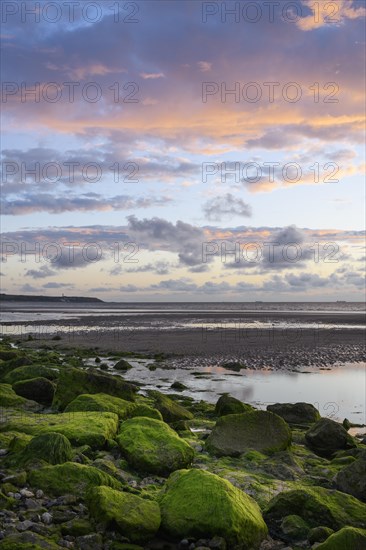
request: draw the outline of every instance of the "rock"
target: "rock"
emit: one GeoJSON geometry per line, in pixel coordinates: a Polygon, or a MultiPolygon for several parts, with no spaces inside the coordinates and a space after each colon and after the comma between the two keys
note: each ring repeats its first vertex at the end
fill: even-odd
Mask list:
{"type": "Polygon", "coordinates": [[[114,413],[94,412],[74,412],[76,413],[48,414],[34,414],[30,413],[21,415],[14,413],[8,415],[7,420],[0,429],[13,430],[33,435],[39,435],[43,433],[54,432],[60,433],[69,439],[71,444],[78,446],[86,444],[93,448],[99,448],[103,446],[108,439],[112,439],[116,435],[118,427],[118,417],[114,413]]]}
{"type": "Polygon", "coordinates": [[[336,486],[339,490],[352,495],[357,498],[365,502],[366,502],[366,453],[338,472],[336,476],[336,486]]]}
{"type": "Polygon", "coordinates": [[[337,491],[314,486],[304,487],[297,489],[280,493],[271,500],[268,504],[264,514],[267,525],[269,525],[271,533],[278,534],[280,524],[285,517],[291,514],[295,514],[301,516],[309,525],[309,527],[326,526],[335,530],[341,528],[345,525],[349,525],[357,527],[366,527],[366,505],[350,495],[337,491]]]}
{"type": "Polygon", "coordinates": [[[227,550],[227,547],[225,539],[221,537],[217,536],[215,536],[209,541],[208,545],[211,550],[227,550]]]}
{"type": "Polygon", "coordinates": [[[20,454],[18,461],[19,464],[24,464],[37,461],[45,461],[51,464],[60,464],[71,460],[74,454],[69,440],[65,436],[60,433],[52,432],[47,432],[34,437],[28,444],[20,454]]]}
{"type": "Polygon", "coordinates": [[[154,390],[150,390],[149,395],[154,399],[156,407],[160,412],[165,422],[170,423],[176,422],[180,420],[189,420],[193,419],[193,414],[185,408],[174,401],[167,396],[159,392],[154,390]]]}
{"type": "Polygon", "coordinates": [[[27,399],[30,399],[45,406],[47,406],[51,404],[54,396],[55,388],[52,382],[46,378],[40,377],[25,380],[21,380],[13,384],[13,388],[16,394],[27,399]]]}
{"type": "Polygon", "coordinates": [[[31,531],[26,531],[21,533],[7,535],[6,538],[1,541],[1,550],[59,550],[59,545],[52,541],[47,539],[40,535],[31,531]]]}
{"type": "Polygon", "coordinates": [[[120,531],[134,543],[143,543],[154,537],[160,526],[161,519],[159,505],[154,501],[142,498],[132,494],[116,491],[107,487],[95,487],[88,492],[88,504],[91,515],[98,524],[102,523],[106,527],[112,525],[116,525],[120,531]]]}
{"type": "Polygon", "coordinates": [[[103,540],[101,535],[96,533],[92,533],[92,534],[85,535],[83,536],[77,537],[76,541],[78,550],[99,550],[104,547],[103,546],[103,540]]]}
{"type": "Polygon", "coordinates": [[[163,419],[162,415],[160,411],[145,404],[141,403],[137,403],[129,406],[127,410],[127,415],[126,413],[127,418],[142,417],[154,418],[162,421],[163,419]]]}
{"type": "Polygon", "coordinates": [[[230,415],[220,417],[206,441],[206,449],[213,454],[217,456],[238,456],[250,450],[256,450],[267,454],[284,450],[291,444],[291,432],[288,426],[284,420],[278,416],[270,412],[262,411],[254,411],[249,413],[230,415]]]}
{"type": "Polygon", "coordinates": [[[321,418],[305,433],[305,441],[307,446],[317,454],[324,457],[331,457],[337,450],[348,449],[356,446],[355,440],[351,437],[341,424],[327,418],[321,418]]]}
{"type": "Polygon", "coordinates": [[[325,541],[330,535],[334,533],[334,530],[329,528],[329,527],[320,526],[318,527],[312,528],[308,533],[308,541],[312,544],[325,541]]]}
{"type": "Polygon", "coordinates": [[[177,391],[183,391],[187,389],[189,389],[184,384],[178,381],[176,381],[170,385],[171,389],[173,389],[177,391]]]}
{"type": "Polygon", "coordinates": [[[44,492],[41,490],[37,490],[35,495],[37,499],[41,499],[44,495],[44,492]]]}
{"type": "Polygon", "coordinates": [[[96,394],[103,393],[124,399],[130,402],[134,400],[137,387],[125,381],[120,377],[115,376],[99,372],[84,371],[79,369],[70,367],[61,369],[53,402],[53,407],[60,410],[64,410],[67,405],[79,395],[84,394],[96,394]]]}
{"type": "Polygon", "coordinates": [[[26,521],[19,522],[16,526],[17,530],[20,532],[26,531],[31,529],[33,525],[33,522],[29,520],[24,520],[26,521]]]}
{"type": "Polygon", "coordinates": [[[136,417],[123,422],[119,434],[116,439],[123,454],[131,466],[140,471],[160,475],[167,475],[171,472],[178,469],[183,468],[191,464],[194,456],[194,450],[187,442],[179,437],[176,432],[165,423],[161,421],[145,417],[136,417]]]}
{"type": "Polygon", "coordinates": [[[307,523],[300,516],[296,515],[289,515],[284,517],[281,524],[281,530],[284,536],[284,540],[291,541],[306,540],[309,531],[309,527],[307,523]]]}
{"type": "Polygon", "coordinates": [[[130,363],[123,359],[121,359],[115,364],[113,368],[116,370],[123,371],[125,372],[133,368],[131,364],[130,366],[130,363]]]}
{"type": "Polygon", "coordinates": [[[27,509],[30,510],[35,510],[39,508],[40,507],[39,503],[35,500],[30,498],[27,498],[24,503],[27,509]]]}
{"type": "Polygon", "coordinates": [[[255,409],[252,406],[244,403],[226,393],[221,396],[218,400],[215,407],[215,414],[221,417],[226,415],[233,414],[237,414],[251,412],[255,409]]]}
{"type": "Polygon", "coordinates": [[[346,418],[345,418],[342,423],[343,426],[348,432],[351,427],[351,424],[349,420],[346,418]]]}
{"type": "Polygon", "coordinates": [[[365,550],[366,546],[366,530],[349,527],[344,527],[337,532],[329,536],[326,541],[321,544],[317,546],[317,550],[365,550]]]}
{"type": "Polygon", "coordinates": [[[34,364],[19,367],[9,372],[4,378],[5,383],[13,384],[16,382],[40,377],[45,378],[51,381],[55,380],[59,375],[59,367],[55,366],[54,367],[34,364]]]}
{"type": "Polygon", "coordinates": [[[258,548],[261,542],[267,536],[267,529],[258,506],[253,499],[227,481],[214,474],[198,469],[175,471],[170,477],[159,500],[162,518],[162,529],[175,538],[204,537],[222,537],[226,542],[229,548],[258,548]]]}
{"type": "Polygon", "coordinates": [[[291,424],[307,425],[315,422],[320,419],[320,415],[317,409],[311,404],[300,402],[295,404],[289,403],[278,403],[271,405],[267,405],[267,410],[276,414],[280,416],[287,422],[291,424]]]}
{"type": "Polygon", "coordinates": [[[63,536],[68,535],[76,537],[83,536],[87,535],[93,532],[93,528],[89,521],[81,518],[77,518],[69,521],[61,525],[61,532],[63,536]]]}
{"type": "MultiPolygon", "coordinates": [[[[5,409],[8,408],[20,409],[30,411],[37,411],[41,409],[40,404],[32,400],[27,399],[19,395],[18,396],[10,384],[0,384],[0,407],[5,409]]],[[[2,416],[6,419],[6,411],[2,411],[2,416]]]]}
{"type": "Polygon", "coordinates": [[[128,409],[132,402],[121,399],[117,397],[102,393],[97,394],[84,394],[80,395],[70,402],[65,409],[65,412],[95,411],[110,412],[117,414],[119,418],[125,418],[128,409]]]}
{"type": "Polygon", "coordinates": [[[24,488],[20,490],[20,493],[23,497],[30,498],[34,497],[34,493],[32,491],[28,491],[30,490],[24,488]]]}
{"type": "Polygon", "coordinates": [[[103,485],[109,486],[119,490],[121,486],[120,482],[106,473],[96,468],[71,462],[67,462],[63,464],[52,466],[47,466],[37,470],[30,471],[28,475],[29,482],[32,486],[39,487],[49,494],[57,496],[67,494],[82,495],[89,487],[103,485]]]}
{"type": "Polygon", "coordinates": [[[47,512],[46,512],[42,514],[41,518],[42,522],[46,524],[47,525],[51,524],[53,518],[51,514],[47,512]]]}

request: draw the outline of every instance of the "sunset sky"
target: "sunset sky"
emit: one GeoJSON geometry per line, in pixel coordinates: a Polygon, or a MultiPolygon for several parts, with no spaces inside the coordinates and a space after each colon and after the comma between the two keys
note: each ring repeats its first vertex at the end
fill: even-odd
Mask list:
{"type": "Polygon", "coordinates": [[[2,292],[53,295],[92,295],[108,301],[353,300],[364,300],[365,228],[364,88],[365,84],[365,1],[326,0],[207,2],[183,0],[44,2],[2,1],[2,266],[2,292]]]}

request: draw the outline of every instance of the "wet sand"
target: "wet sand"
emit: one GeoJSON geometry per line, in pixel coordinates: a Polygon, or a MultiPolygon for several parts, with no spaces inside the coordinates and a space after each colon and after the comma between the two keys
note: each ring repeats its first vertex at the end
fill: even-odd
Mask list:
{"type": "MultiPolygon", "coordinates": [[[[182,367],[194,357],[209,360],[215,359],[218,364],[228,361],[239,361],[249,368],[294,368],[301,366],[311,365],[320,367],[340,362],[357,362],[366,360],[365,339],[365,331],[361,327],[365,322],[365,314],[349,313],[344,314],[308,312],[296,313],[275,312],[231,313],[185,312],[178,314],[126,314],[119,316],[84,316],[80,319],[68,319],[66,332],[65,321],[44,321],[34,324],[34,340],[26,343],[33,348],[46,343],[59,349],[66,348],[94,349],[107,352],[118,351],[137,352],[151,354],[161,353],[181,359],[182,367]],[[48,325],[60,326],[60,340],[52,340],[53,336],[37,331],[37,327],[48,325]],[[257,328],[244,327],[244,323],[253,321],[268,322],[268,326],[257,328]],[[193,327],[176,328],[182,323],[194,323],[193,327]],[[278,322],[285,323],[285,328],[275,328],[278,322]],[[311,328],[304,328],[302,323],[312,323],[311,328]],[[207,322],[211,323],[211,329],[204,326],[207,322]]],[[[19,339],[26,340],[27,336],[23,335],[19,339]]]]}

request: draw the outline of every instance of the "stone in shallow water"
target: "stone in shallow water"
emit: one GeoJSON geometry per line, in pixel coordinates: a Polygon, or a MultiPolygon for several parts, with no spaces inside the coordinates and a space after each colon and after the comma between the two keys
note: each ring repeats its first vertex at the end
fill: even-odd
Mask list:
{"type": "Polygon", "coordinates": [[[258,548],[261,542],[267,535],[267,528],[264,522],[259,508],[255,501],[228,481],[208,472],[196,469],[175,471],[169,478],[164,491],[159,500],[162,517],[162,529],[177,539],[184,537],[189,538],[212,537],[216,536],[224,538],[229,548],[245,549],[250,548],[258,548]]]}
{"type": "Polygon", "coordinates": [[[219,417],[224,416],[230,414],[237,414],[254,411],[254,408],[250,405],[244,403],[233,397],[228,394],[223,394],[218,400],[215,407],[215,412],[219,417]]]}
{"type": "Polygon", "coordinates": [[[283,419],[272,413],[265,411],[255,411],[247,413],[227,415],[220,418],[217,422],[206,442],[206,447],[208,451],[217,456],[239,456],[247,451],[254,450],[266,453],[271,453],[285,450],[291,444],[291,432],[289,427],[283,419]]]}

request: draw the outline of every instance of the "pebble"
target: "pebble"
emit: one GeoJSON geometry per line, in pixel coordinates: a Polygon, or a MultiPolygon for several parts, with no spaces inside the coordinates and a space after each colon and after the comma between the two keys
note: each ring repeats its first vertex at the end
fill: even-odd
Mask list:
{"type": "Polygon", "coordinates": [[[52,522],[53,517],[52,516],[49,512],[46,512],[42,514],[41,518],[43,522],[44,523],[48,525],[52,522]]]}
{"type": "Polygon", "coordinates": [[[20,500],[21,498],[21,494],[17,492],[18,493],[14,493],[14,497],[15,499],[20,500]]]}
{"type": "Polygon", "coordinates": [[[26,498],[25,503],[26,508],[31,510],[32,509],[36,509],[40,506],[39,505],[34,499],[30,498],[26,498]]]}
{"type": "Polygon", "coordinates": [[[34,497],[34,493],[26,489],[22,489],[21,488],[20,493],[23,497],[30,498],[34,497]]]}
{"type": "Polygon", "coordinates": [[[188,550],[190,545],[189,541],[186,539],[182,539],[180,542],[179,546],[179,550],[188,550]]]}
{"type": "Polygon", "coordinates": [[[39,490],[36,491],[35,495],[37,499],[40,499],[44,496],[44,492],[43,491],[39,489],[39,490]]]}
{"type": "Polygon", "coordinates": [[[0,449],[0,456],[5,456],[8,452],[8,450],[6,449],[0,449]]]}

